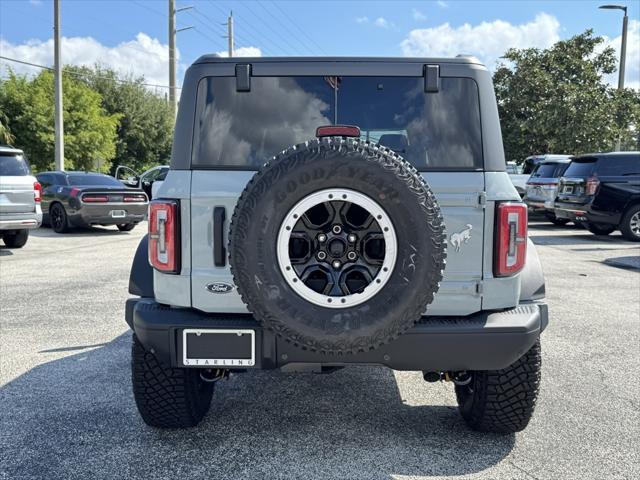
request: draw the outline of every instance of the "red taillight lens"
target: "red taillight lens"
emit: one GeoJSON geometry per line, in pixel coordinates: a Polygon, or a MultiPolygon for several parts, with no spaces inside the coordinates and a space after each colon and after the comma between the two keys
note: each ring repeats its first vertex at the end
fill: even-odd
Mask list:
{"type": "Polygon", "coordinates": [[[149,261],[154,268],[165,273],[178,273],[180,267],[179,220],[179,206],[177,201],[173,200],[160,200],[149,203],[149,241],[148,245],[149,251],[149,261]]]}
{"type": "Polygon", "coordinates": [[[496,212],[496,232],[494,258],[494,275],[499,277],[513,275],[519,272],[525,266],[527,239],[527,208],[525,204],[508,202],[498,204],[496,212]]]}
{"type": "Polygon", "coordinates": [[[359,127],[355,126],[341,125],[332,125],[330,126],[322,126],[317,128],[316,133],[316,137],[320,138],[322,137],[333,136],[360,137],[361,133],[359,127]]]}
{"type": "Polygon", "coordinates": [[[81,189],[76,187],[73,187],[70,192],[70,196],[76,198],[79,193],[80,193],[81,189]]]}
{"type": "Polygon", "coordinates": [[[146,195],[142,194],[134,194],[132,195],[124,195],[123,200],[126,203],[145,202],[148,200],[147,199],[146,195]]]}
{"type": "Polygon", "coordinates": [[[41,202],[42,194],[42,188],[40,183],[38,182],[34,182],[34,199],[36,203],[40,203],[41,202]]]}
{"type": "Polygon", "coordinates": [[[595,177],[589,177],[586,182],[586,186],[585,193],[588,195],[595,195],[600,183],[599,179],[595,177]]]}
{"type": "Polygon", "coordinates": [[[82,201],[86,203],[106,203],[109,201],[109,197],[106,195],[100,195],[86,194],[81,197],[82,201]]]}

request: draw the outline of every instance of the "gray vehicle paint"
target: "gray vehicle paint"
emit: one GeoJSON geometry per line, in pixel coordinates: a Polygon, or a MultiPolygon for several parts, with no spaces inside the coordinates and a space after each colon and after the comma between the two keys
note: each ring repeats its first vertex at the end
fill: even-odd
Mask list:
{"type": "MultiPolygon", "coordinates": [[[[39,227],[42,221],[42,212],[40,204],[35,202],[34,184],[38,180],[29,173],[21,175],[4,175],[0,169],[0,237],[2,231],[6,232],[20,230],[31,229],[39,227]]],[[[26,173],[29,169],[22,151],[18,149],[0,147],[0,156],[16,158],[22,162],[26,173]]]]}
{"type": "MultiPolygon", "coordinates": [[[[423,172],[424,176],[436,195],[443,212],[447,233],[448,257],[441,288],[426,312],[430,315],[465,315],[485,309],[509,308],[518,304],[521,292],[521,277],[525,275],[540,276],[536,272],[501,278],[493,278],[493,248],[494,210],[496,201],[519,201],[520,197],[506,173],[496,102],[488,70],[471,59],[463,58],[451,60],[431,59],[357,59],[302,59],[290,60],[249,58],[240,63],[252,65],[252,75],[370,75],[421,76],[425,64],[439,63],[441,76],[473,78],[479,89],[484,161],[484,172],[423,172]],[[458,250],[452,242],[454,233],[465,237],[458,250]]],[[[202,57],[187,72],[176,127],[170,172],[158,192],[158,198],[181,199],[181,271],[177,276],[154,272],[154,288],[157,301],[175,306],[192,307],[207,312],[246,313],[247,309],[234,287],[227,293],[213,293],[208,286],[215,284],[234,285],[228,263],[222,267],[214,266],[213,209],[219,205],[226,209],[224,247],[227,247],[229,222],[239,196],[255,171],[249,170],[191,169],[192,142],[197,84],[205,76],[234,76],[237,59],[226,60],[215,57],[202,57]]]]}

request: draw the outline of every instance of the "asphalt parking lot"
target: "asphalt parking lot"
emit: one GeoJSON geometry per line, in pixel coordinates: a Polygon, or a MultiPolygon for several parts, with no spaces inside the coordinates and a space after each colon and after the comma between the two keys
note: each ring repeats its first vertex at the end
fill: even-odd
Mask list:
{"type": "Polygon", "coordinates": [[[106,228],[57,235],[45,228],[33,233],[26,247],[20,250],[0,249],[0,419],[0,478],[141,478],[150,479],[181,478],[245,479],[278,478],[402,479],[415,478],[549,479],[559,478],[630,479],[640,478],[640,356],[640,271],[608,265],[605,260],[639,256],[640,246],[624,241],[618,233],[598,238],[585,230],[533,222],[529,234],[537,245],[546,275],[551,322],[543,337],[543,383],[536,413],[528,429],[514,436],[483,435],[468,430],[457,413],[451,384],[426,384],[419,373],[400,373],[369,367],[345,369],[330,375],[253,372],[235,376],[217,386],[210,413],[199,427],[185,431],[158,431],[145,426],[136,411],[129,382],[130,334],[123,318],[130,262],[145,225],[125,234],[106,228]]]}

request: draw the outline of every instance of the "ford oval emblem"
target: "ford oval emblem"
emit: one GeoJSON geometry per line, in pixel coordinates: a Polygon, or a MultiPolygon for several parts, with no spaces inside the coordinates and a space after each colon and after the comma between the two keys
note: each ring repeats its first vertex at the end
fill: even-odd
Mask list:
{"type": "Polygon", "coordinates": [[[219,294],[225,294],[231,292],[234,288],[234,286],[230,284],[222,282],[211,283],[206,285],[206,288],[209,292],[219,294]]]}

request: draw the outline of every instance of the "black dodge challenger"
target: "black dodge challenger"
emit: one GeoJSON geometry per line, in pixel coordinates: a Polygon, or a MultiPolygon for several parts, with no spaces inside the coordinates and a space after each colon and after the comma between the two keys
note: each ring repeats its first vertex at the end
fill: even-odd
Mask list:
{"type": "Polygon", "coordinates": [[[127,188],[120,182],[114,178],[104,174],[92,172],[58,171],[38,173],[36,177],[42,186],[42,201],[43,223],[50,225],[56,233],[65,233],[69,228],[96,225],[116,225],[120,231],[131,231],[137,223],[145,219],[149,200],[143,190],[127,188]]]}

